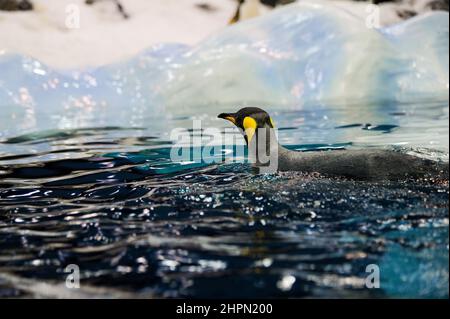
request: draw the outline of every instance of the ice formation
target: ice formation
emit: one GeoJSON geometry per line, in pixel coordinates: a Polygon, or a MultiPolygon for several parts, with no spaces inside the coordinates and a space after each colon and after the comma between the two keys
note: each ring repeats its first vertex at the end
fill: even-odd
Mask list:
{"type": "Polygon", "coordinates": [[[312,107],[322,103],[368,103],[386,101],[400,102],[439,99],[448,101],[449,80],[448,59],[449,13],[439,12],[429,13],[389,27],[377,28],[369,19],[363,20],[340,8],[306,1],[287,6],[264,16],[232,26],[193,47],[174,44],[163,44],[155,46],[129,61],[91,69],[77,70],[55,70],[29,57],[7,53],[0,54],[0,138],[19,132],[55,128],[69,128],[100,125],[137,126],[144,125],[149,118],[178,114],[189,115],[201,113],[214,114],[220,105],[255,105],[296,109],[312,107]]]}

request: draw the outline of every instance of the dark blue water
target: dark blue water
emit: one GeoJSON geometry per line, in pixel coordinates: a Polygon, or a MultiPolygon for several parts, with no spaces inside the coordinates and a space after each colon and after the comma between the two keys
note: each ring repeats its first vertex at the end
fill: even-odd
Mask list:
{"type": "MultiPolygon", "coordinates": [[[[448,181],[360,182],[289,173],[269,175],[252,175],[249,164],[227,162],[231,154],[224,151],[215,155],[223,158],[224,162],[212,165],[201,163],[180,164],[170,161],[170,141],[164,137],[164,130],[153,131],[149,128],[103,127],[69,130],[51,130],[3,138],[0,148],[0,297],[348,297],[448,297],[449,230],[448,221],[448,181]],[[66,289],[64,268],[70,264],[78,264],[81,274],[81,288],[66,289]],[[380,269],[380,289],[369,289],[366,285],[366,266],[374,264],[380,269]]],[[[411,115],[405,125],[406,112],[386,115],[379,121],[372,115],[370,124],[362,117],[334,123],[322,119],[334,113],[280,112],[274,115],[280,129],[280,140],[294,149],[305,151],[322,151],[331,148],[378,147],[382,145],[405,147],[404,138],[411,139],[409,151],[437,159],[448,156],[448,152],[431,149],[429,145],[437,145],[448,125],[441,122],[441,117],[429,121],[430,128],[424,136],[415,131],[422,113],[411,115]],[[413,142],[424,145],[423,141],[435,141],[420,149],[413,142]]]]}

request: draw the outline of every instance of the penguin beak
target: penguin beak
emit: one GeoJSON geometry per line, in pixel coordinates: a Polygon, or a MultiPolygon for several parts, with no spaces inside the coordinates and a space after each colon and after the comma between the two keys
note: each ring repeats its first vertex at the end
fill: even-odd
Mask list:
{"type": "Polygon", "coordinates": [[[230,113],[222,113],[218,115],[218,118],[225,119],[231,122],[236,125],[236,118],[234,114],[230,113]]]}

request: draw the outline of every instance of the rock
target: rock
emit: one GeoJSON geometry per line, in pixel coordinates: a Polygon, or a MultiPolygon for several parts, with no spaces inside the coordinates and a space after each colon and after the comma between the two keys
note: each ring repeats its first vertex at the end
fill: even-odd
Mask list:
{"type": "Polygon", "coordinates": [[[33,10],[33,6],[31,2],[27,0],[0,0],[0,10],[7,11],[26,11],[33,10]]]}
{"type": "Polygon", "coordinates": [[[426,6],[432,10],[436,10],[449,11],[449,0],[434,0],[436,1],[432,1],[426,5],[426,6]]]}
{"type": "MultiPolygon", "coordinates": [[[[119,0],[110,0],[115,3],[118,11],[121,14],[124,19],[128,19],[129,18],[129,14],[125,11],[124,7],[119,0]]],[[[96,3],[96,2],[100,2],[102,0],[87,0],[84,2],[88,5],[92,5],[96,3]]]]}

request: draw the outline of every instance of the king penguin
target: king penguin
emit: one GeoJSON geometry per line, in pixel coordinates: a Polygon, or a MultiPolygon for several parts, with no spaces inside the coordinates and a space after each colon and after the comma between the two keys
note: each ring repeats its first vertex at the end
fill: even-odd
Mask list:
{"type": "Polygon", "coordinates": [[[258,172],[265,172],[263,168],[267,165],[267,157],[272,162],[275,156],[276,171],[297,171],[305,173],[317,173],[322,176],[346,178],[356,180],[369,180],[373,181],[417,179],[424,178],[449,179],[449,164],[421,158],[394,150],[378,149],[344,150],[336,150],[309,152],[292,151],[279,144],[275,133],[273,120],[267,112],[257,107],[245,107],[234,113],[222,113],[217,117],[230,121],[240,129],[249,148],[254,147],[255,160],[253,165],[258,172]]]}

